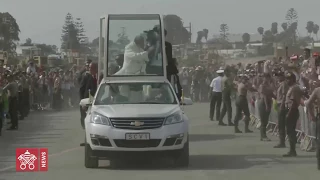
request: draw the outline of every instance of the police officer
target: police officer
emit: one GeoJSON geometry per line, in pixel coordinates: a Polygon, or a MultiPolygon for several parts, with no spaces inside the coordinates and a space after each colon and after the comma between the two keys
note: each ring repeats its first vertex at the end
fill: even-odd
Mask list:
{"type": "MultiPolygon", "coordinates": [[[[216,110],[216,120],[219,121],[220,119],[220,111],[222,99],[222,79],[223,77],[224,71],[222,68],[215,72],[218,74],[218,77],[214,78],[210,84],[210,94],[211,98],[210,105],[209,117],[212,122],[213,120],[214,114],[215,108],[216,110]]],[[[220,125],[226,125],[220,121],[219,124],[220,125]]]]}
{"type": "Polygon", "coordinates": [[[278,145],[274,146],[274,148],[285,148],[285,133],[285,117],[286,113],[285,106],[285,97],[289,88],[287,83],[285,80],[285,76],[284,72],[280,72],[276,74],[276,75],[280,84],[277,90],[277,95],[276,100],[277,98],[278,116],[278,123],[279,135],[279,139],[280,141],[278,145]]]}
{"type": "Polygon", "coordinates": [[[315,101],[319,102],[317,104],[317,113],[316,118],[312,117],[316,120],[316,146],[317,164],[318,170],[320,170],[320,113],[319,109],[320,105],[320,87],[317,87],[312,93],[310,97],[306,102],[305,100],[305,104],[307,108],[312,108],[311,106],[315,101]]]}
{"type": "Polygon", "coordinates": [[[3,89],[4,91],[8,91],[9,95],[9,113],[11,120],[11,127],[7,130],[17,130],[18,128],[18,114],[17,116],[18,110],[18,85],[15,81],[13,76],[8,75],[7,78],[9,82],[3,89]]]}
{"type": "Polygon", "coordinates": [[[223,123],[223,119],[226,113],[227,113],[228,119],[228,126],[234,126],[234,124],[232,122],[232,112],[231,97],[231,93],[234,88],[234,85],[230,76],[231,76],[230,68],[226,68],[224,72],[224,76],[222,79],[221,85],[222,89],[222,99],[223,105],[220,116],[219,123],[225,124],[223,123]]]}
{"type": "Polygon", "coordinates": [[[240,82],[238,85],[238,94],[236,100],[236,114],[234,119],[235,129],[235,133],[241,133],[243,132],[239,130],[238,125],[240,118],[241,120],[242,114],[243,112],[245,116],[245,133],[251,133],[254,131],[249,130],[249,127],[250,115],[247,97],[247,92],[248,90],[253,91],[255,91],[255,89],[253,89],[251,85],[248,84],[248,77],[245,75],[243,75],[240,80],[240,82]]]}
{"type": "Polygon", "coordinates": [[[303,93],[303,92],[300,88],[296,83],[296,76],[291,72],[287,72],[286,75],[286,80],[288,84],[289,88],[287,93],[286,95],[285,104],[286,114],[285,119],[288,138],[289,138],[290,148],[288,153],[283,155],[283,157],[293,157],[297,156],[296,149],[297,138],[296,135],[296,126],[299,116],[299,110],[298,108],[300,104],[303,93]]]}
{"type": "Polygon", "coordinates": [[[260,84],[259,88],[259,92],[258,105],[259,113],[261,121],[260,134],[260,140],[263,141],[270,141],[266,134],[266,129],[271,111],[272,103],[272,98],[274,97],[272,89],[270,87],[271,78],[270,74],[265,73],[263,78],[263,82],[260,84]]]}

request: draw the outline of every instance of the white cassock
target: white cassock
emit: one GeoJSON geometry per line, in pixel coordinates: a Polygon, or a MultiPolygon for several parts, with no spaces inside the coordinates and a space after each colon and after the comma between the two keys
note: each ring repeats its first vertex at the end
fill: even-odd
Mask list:
{"type": "Polygon", "coordinates": [[[130,42],[125,48],[124,56],[124,60],[123,67],[114,75],[132,75],[145,74],[146,70],[146,64],[149,60],[148,56],[148,52],[137,46],[135,42],[130,42]]]}

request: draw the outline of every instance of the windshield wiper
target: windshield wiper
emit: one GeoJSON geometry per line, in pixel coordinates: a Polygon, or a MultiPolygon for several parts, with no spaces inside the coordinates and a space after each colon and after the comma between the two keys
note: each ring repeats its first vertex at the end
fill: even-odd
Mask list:
{"type": "Polygon", "coordinates": [[[137,104],[162,104],[164,103],[154,102],[140,102],[137,104]]]}

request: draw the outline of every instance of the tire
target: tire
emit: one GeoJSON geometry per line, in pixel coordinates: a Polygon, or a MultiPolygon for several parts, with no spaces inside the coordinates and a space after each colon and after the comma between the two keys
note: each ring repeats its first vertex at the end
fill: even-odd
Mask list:
{"type": "Polygon", "coordinates": [[[183,149],[179,150],[181,151],[179,152],[177,157],[175,157],[174,162],[174,166],[177,167],[182,167],[180,168],[188,167],[189,165],[189,141],[187,141],[184,146],[183,149]]]}
{"type": "Polygon", "coordinates": [[[88,168],[98,168],[99,164],[99,159],[96,157],[92,156],[92,150],[90,146],[86,141],[85,144],[85,167],[88,168]]]}

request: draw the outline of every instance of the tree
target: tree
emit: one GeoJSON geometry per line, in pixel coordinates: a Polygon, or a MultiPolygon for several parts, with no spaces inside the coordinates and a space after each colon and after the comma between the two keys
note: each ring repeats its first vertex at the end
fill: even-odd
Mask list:
{"type": "Polygon", "coordinates": [[[51,54],[56,54],[56,46],[54,45],[40,44],[35,45],[42,50],[41,51],[41,52],[43,56],[47,56],[51,54]]]}
{"type": "Polygon", "coordinates": [[[191,35],[188,31],[184,26],[182,20],[179,16],[172,14],[168,14],[170,15],[165,15],[163,20],[164,22],[165,28],[167,31],[167,35],[166,39],[173,44],[184,44],[190,42],[191,35]]]}
{"type": "Polygon", "coordinates": [[[20,40],[19,37],[20,30],[19,26],[16,21],[14,17],[10,14],[6,12],[7,13],[0,13],[0,49],[1,49],[8,52],[9,57],[12,57],[16,55],[16,42],[20,40]]]}
{"type": "Polygon", "coordinates": [[[313,32],[316,36],[316,37],[318,41],[318,36],[317,36],[319,29],[319,25],[315,24],[314,24],[313,28],[313,32]]]}
{"type": "Polygon", "coordinates": [[[248,44],[250,41],[250,34],[249,33],[245,33],[242,35],[242,39],[244,44],[248,44]]]}
{"type": "Polygon", "coordinates": [[[293,8],[290,8],[287,12],[285,18],[287,21],[288,26],[289,26],[293,23],[298,21],[298,15],[297,11],[293,8]]]}
{"type": "Polygon", "coordinates": [[[264,28],[263,27],[259,27],[257,30],[260,35],[263,35],[264,33],[264,28]]]}
{"type": "Polygon", "coordinates": [[[288,27],[288,24],[284,22],[284,23],[281,24],[281,28],[282,27],[284,31],[286,31],[288,27]]]}
{"type": "Polygon", "coordinates": [[[220,38],[226,41],[228,41],[228,37],[229,33],[228,34],[229,28],[227,24],[221,24],[220,27],[220,38]]]}
{"type": "Polygon", "coordinates": [[[23,45],[28,46],[32,46],[33,45],[32,42],[31,38],[27,38],[25,44],[23,45]]]}
{"type": "Polygon", "coordinates": [[[278,33],[278,23],[277,22],[273,22],[271,26],[271,31],[273,35],[274,35],[278,33]]]}
{"type": "Polygon", "coordinates": [[[203,29],[204,37],[206,41],[207,41],[209,30],[207,29],[203,29]]]}
{"type": "Polygon", "coordinates": [[[307,24],[306,29],[309,35],[310,37],[312,33],[314,28],[314,22],[312,21],[308,21],[307,24]]]}
{"type": "Polygon", "coordinates": [[[63,27],[62,32],[61,40],[62,42],[61,49],[66,49],[64,50],[71,49],[78,49],[80,48],[80,44],[78,38],[78,30],[74,21],[73,22],[73,17],[69,12],[66,16],[65,21],[65,23],[63,27]]]}
{"type": "Polygon", "coordinates": [[[275,40],[275,38],[271,31],[272,30],[269,30],[265,31],[263,36],[262,41],[265,43],[273,43],[275,40]]]}
{"type": "Polygon", "coordinates": [[[196,43],[199,44],[200,44],[202,39],[204,36],[204,32],[203,31],[199,31],[197,32],[197,36],[196,43]]]}

